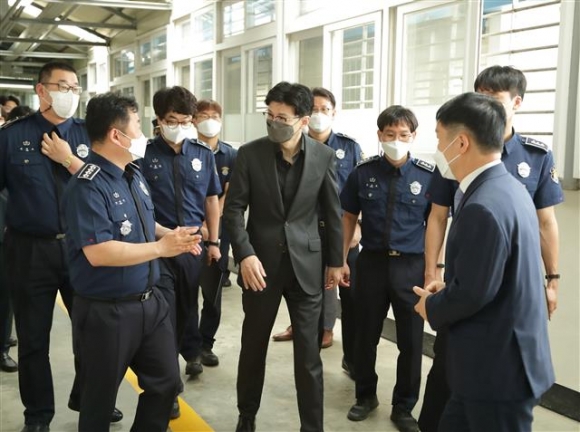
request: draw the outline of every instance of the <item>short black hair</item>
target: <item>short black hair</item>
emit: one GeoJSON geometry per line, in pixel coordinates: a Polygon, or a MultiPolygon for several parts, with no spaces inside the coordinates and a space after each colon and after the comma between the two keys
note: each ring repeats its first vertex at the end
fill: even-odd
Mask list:
{"type": "Polygon", "coordinates": [[[18,105],[12,109],[8,115],[6,120],[8,121],[27,116],[32,114],[35,112],[31,107],[24,105],[18,105]]]}
{"type": "Polygon", "coordinates": [[[329,90],[325,88],[321,87],[314,87],[312,90],[313,97],[322,97],[328,99],[331,103],[332,107],[335,108],[336,106],[336,102],[334,94],[329,90]]]}
{"type": "Polygon", "coordinates": [[[519,95],[523,100],[527,85],[527,81],[523,72],[510,66],[502,66],[496,65],[484,69],[477,77],[474,83],[474,91],[478,92],[487,91],[495,93],[500,92],[509,91],[512,98],[519,95]]]}
{"type": "Polygon", "coordinates": [[[203,99],[198,101],[197,106],[197,112],[195,113],[200,113],[200,112],[212,110],[217,112],[220,116],[221,118],[222,112],[222,107],[217,101],[209,99],[203,99]]]}
{"type": "Polygon", "coordinates": [[[87,131],[91,142],[99,142],[103,141],[112,127],[124,127],[130,122],[130,112],[138,113],[138,105],[134,97],[122,95],[118,92],[109,92],[98,95],[90,99],[87,106],[85,122],[87,131]]]}
{"type": "Polygon", "coordinates": [[[418,126],[418,120],[411,110],[400,105],[392,105],[381,112],[377,119],[377,128],[381,131],[387,126],[395,126],[401,124],[407,125],[412,133],[415,132],[418,126]]]}
{"type": "Polygon", "coordinates": [[[284,81],[277,84],[269,90],[265,100],[265,104],[268,105],[272,102],[282,103],[294,107],[295,115],[302,117],[312,114],[313,102],[313,94],[309,88],[299,83],[291,83],[284,81]]]}
{"type": "Polygon", "coordinates": [[[175,112],[179,114],[192,116],[195,114],[197,107],[197,98],[187,89],[181,86],[165,87],[155,93],[153,99],[153,105],[156,116],[162,118],[170,112],[175,112]]]}
{"type": "Polygon", "coordinates": [[[8,101],[12,101],[13,102],[18,106],[20,105],[20,101],[19,98],[13,95],[9,95],[7,96],[4,95],[0,96],[0,105],[5,105],[8,101]]]}
{"type": "Polygon", "coordinates": [[[43,83],[50,78],[51,75],[54,70],[62,70],[70,72],[77,74],[77,72],[74,67],[67,63],[63,62],[54,61],[44,64],[39,72],[38,79],[38,83],[43,83]]]}
{"type": "Polygon", "coordinates": [[[437,112],[436,117],[437,122],[447,128],[454,129],[467,129],[468,133],[474,137],[478,145],[484,153],[490,153],[503,150],[505,126],[506,126],[506,114],[503,105],[492,97],[484,94],[469,92],[455,97],[441,106],[437,112]]]}

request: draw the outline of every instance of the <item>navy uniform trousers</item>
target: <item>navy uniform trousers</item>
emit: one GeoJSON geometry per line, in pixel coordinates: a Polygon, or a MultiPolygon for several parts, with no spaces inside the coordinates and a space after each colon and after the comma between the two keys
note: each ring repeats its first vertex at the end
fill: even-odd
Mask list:
{"type": "Polygon", "coordinates": [[[355,306],[357,322],[356,330],[355,359],[356,399],[366,399],[374,397],[377,392],[378,376],[375,371],[377,348],[389,307],[392,306],[396,324],[397,346],[399,350],[396,384],[393,391],[392,405],[401,407],[410,412],[417,402],[420,388],[423,332],[424,321],[413,309],[418,299],[411,288],[416,285],[422,287],[424,279],[424,254],[404,254],[400,256],[388,256],[387,252],[373,252],[363,248],[357,261],[357,276],[355,296],[355,306]]]}

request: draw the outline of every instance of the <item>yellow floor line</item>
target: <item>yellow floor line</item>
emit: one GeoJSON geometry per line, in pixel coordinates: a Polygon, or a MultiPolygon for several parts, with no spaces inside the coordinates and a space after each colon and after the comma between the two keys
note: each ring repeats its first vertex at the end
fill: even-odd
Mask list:
{"type": "MultiPolygon", "coordinates": [[[[170,421],[169,425],[171,432],[213,432],[213,429],[179,396],[179,401],[181,416],[177,419],[170,421]]],[[[125,379],[133,388],[137,393],[141,393],[143,390],[139,387],[137,377],[133,371],[129,368],[125,375],[125,379]]],[[[67,313],[66,308],[59,293],[56,300],[62,310],[67,313]]]]}

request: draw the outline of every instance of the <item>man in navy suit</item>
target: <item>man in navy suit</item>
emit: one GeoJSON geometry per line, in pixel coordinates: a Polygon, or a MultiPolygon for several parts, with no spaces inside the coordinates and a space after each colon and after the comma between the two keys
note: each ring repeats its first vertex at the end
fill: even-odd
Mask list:
{"type": "Polygon", "coordinates": [[[489,96],[467,92],[447,102],[438,110],[436,131],[439,142],[435,159],[442,176],[460,181],[456,209],[447,242],[445,283],[437,281],[431,283],[424,290],[416,286],[413,291],[421,297],[414,309],[436,330],[448,326],[448,340],[447,373],[452,394],[439,424],[439,431],[485,431],[506,432],[531,431],[532,411],[541,396],[554,382],[547,330],[547,313],[543,284],[537,216],[530,196],[518,181],[510,175],[501,161],[506,114],[502,105],[489,96]]]}

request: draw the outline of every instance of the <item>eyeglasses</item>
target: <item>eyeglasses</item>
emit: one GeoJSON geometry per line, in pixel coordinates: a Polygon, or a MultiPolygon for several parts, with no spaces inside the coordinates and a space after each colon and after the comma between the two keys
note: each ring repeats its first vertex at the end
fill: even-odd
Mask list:
{"type": "Polygon", "coordinates": [[[206,114],[198,114],[197,116],[196,114],[196,119],[203,121],[210,119],[221,121],[221,116],[216,114],[211,116],[210,116],[206,114]]]}
{"type": "Polygon", "coordinates": [[[168,120],[164,119],[163,121],[165,125],[171,129],[175,129],[179,126],[183,129],[188,129],[192,127],[193,125],[192,121],[190,120],[181,121],[181,122],[173,120],[168,120]]]}
{"type": "Polygon", "coordinates": [[[334,109],[332,108],[327,107],[324,107],[320,108],[313,108],[312,110],[312,114],[319,113],[325,114],[327,115],[334,109]]]}
{"type": "Polygon", "coordinates": [[[294,116],[290,117],[282,116],[273,116],[271,113],[267,112],[263,112],[263,114],[266,118],[268,120],[272,121],[286,124],[290,124],[291,120],[300,118],[300,116],[294,116]]]}
{"type": "Polygon", "coordinates": [[[411,140],[413,135],[410,133],[397,134],[391,133],[387,133],[383,135],[383,139],[388,142],[397,140],[397,139],[403,142],[407,142],[411,140]]]}
{"type": "Polygon", "coordinates": [[[79,95],[83,92],[83,88],[79,86],[70,86],[66,84],[62,83],[59,83],[47,82],[41,84],[46,85],[54,85],[58,86],[58,90],[62,93],[67,93],[71,90],[74,95],[79,95]]]}

